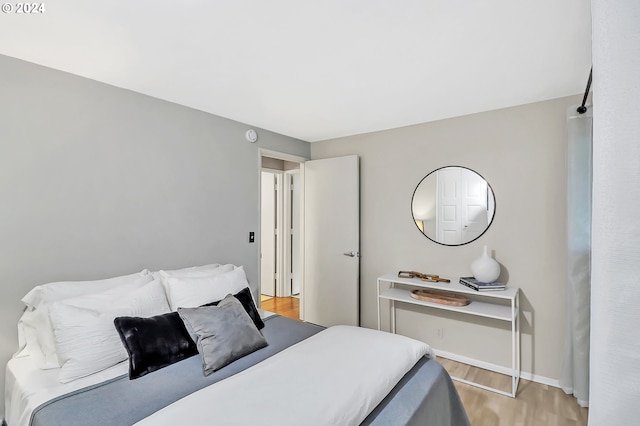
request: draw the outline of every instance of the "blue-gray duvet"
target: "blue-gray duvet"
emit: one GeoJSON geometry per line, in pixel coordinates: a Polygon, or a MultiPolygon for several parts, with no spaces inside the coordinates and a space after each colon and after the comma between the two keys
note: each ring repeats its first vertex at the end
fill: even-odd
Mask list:
{"type": "MultiPolygon", "coordinates": [[[[237,373],[321,331],[322,327],[289,319],[281,316],[274,316],[267,319],[262,332],[270,345],[234,362],[207,377],[203,376],[200,356],[194,356],[132,381],[126,375],[61,396],[43,404],[33,412],[30,424],[36,426],[80,425],[84,426],[131,425],[185,396],[237,373]]],[[[398,384],[392,391],[364,421],[365,425],[408,425],[463,426],[469,425],[467,417],[451,379],[442,366],[436,361],[423,358],[398,384]]]]}

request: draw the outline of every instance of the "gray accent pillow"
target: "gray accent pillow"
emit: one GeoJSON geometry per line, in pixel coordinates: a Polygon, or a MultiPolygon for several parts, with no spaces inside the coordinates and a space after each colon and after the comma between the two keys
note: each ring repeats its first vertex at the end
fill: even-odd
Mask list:
{"type": "Polygon", "coordinates": [[[202,359],[204,376],[207,376],[234,361],[244,356],[268,345],[267,341],[258,329],[242,305],[233,295],[229,294],[216,306],[207,306],[196,308],[178,308],[178,312],[188,331],[196,335],[197,339],[196,345],[202,359]]]}

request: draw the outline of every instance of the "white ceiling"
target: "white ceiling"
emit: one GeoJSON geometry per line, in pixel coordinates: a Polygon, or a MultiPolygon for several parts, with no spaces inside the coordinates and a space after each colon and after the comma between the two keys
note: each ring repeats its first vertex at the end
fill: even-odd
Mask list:
{"type": "Polygon", "coordinates": [[[82,0],[44,1],[46,11],[41,15],[0,14],[0,53],[160,98],[308,141],[315,141],[391,128],[560,97],[584,92],[591,63],[591,25],[589,0],[398,0],[196,0],[186,1],[112,0],[90,1],[82,0]]]}

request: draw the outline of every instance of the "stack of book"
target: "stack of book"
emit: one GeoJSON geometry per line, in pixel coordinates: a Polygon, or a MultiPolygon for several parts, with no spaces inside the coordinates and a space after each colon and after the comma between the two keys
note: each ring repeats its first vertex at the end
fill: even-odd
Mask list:
{"type": "Polygon", "coordinates": [[[462,277],[459,279],[459,283],[477,291],[487,291],[504,290],[507,286],[503,283],[498,282],[488,283],[483,283],[478,281],[473,277],[462,277]]]}

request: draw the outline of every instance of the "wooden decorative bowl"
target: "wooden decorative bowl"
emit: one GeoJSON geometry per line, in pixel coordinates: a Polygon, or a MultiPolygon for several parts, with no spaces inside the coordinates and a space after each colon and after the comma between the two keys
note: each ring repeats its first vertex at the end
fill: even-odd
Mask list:
{"type": "Polygon", "coordinates": [[[417,299],[429,302],[454,306],[467,306],[471,301],[466,297],[460,294],[443,291],[427,289],[418,289],[411,291],[411,297],[417,299]]]}

